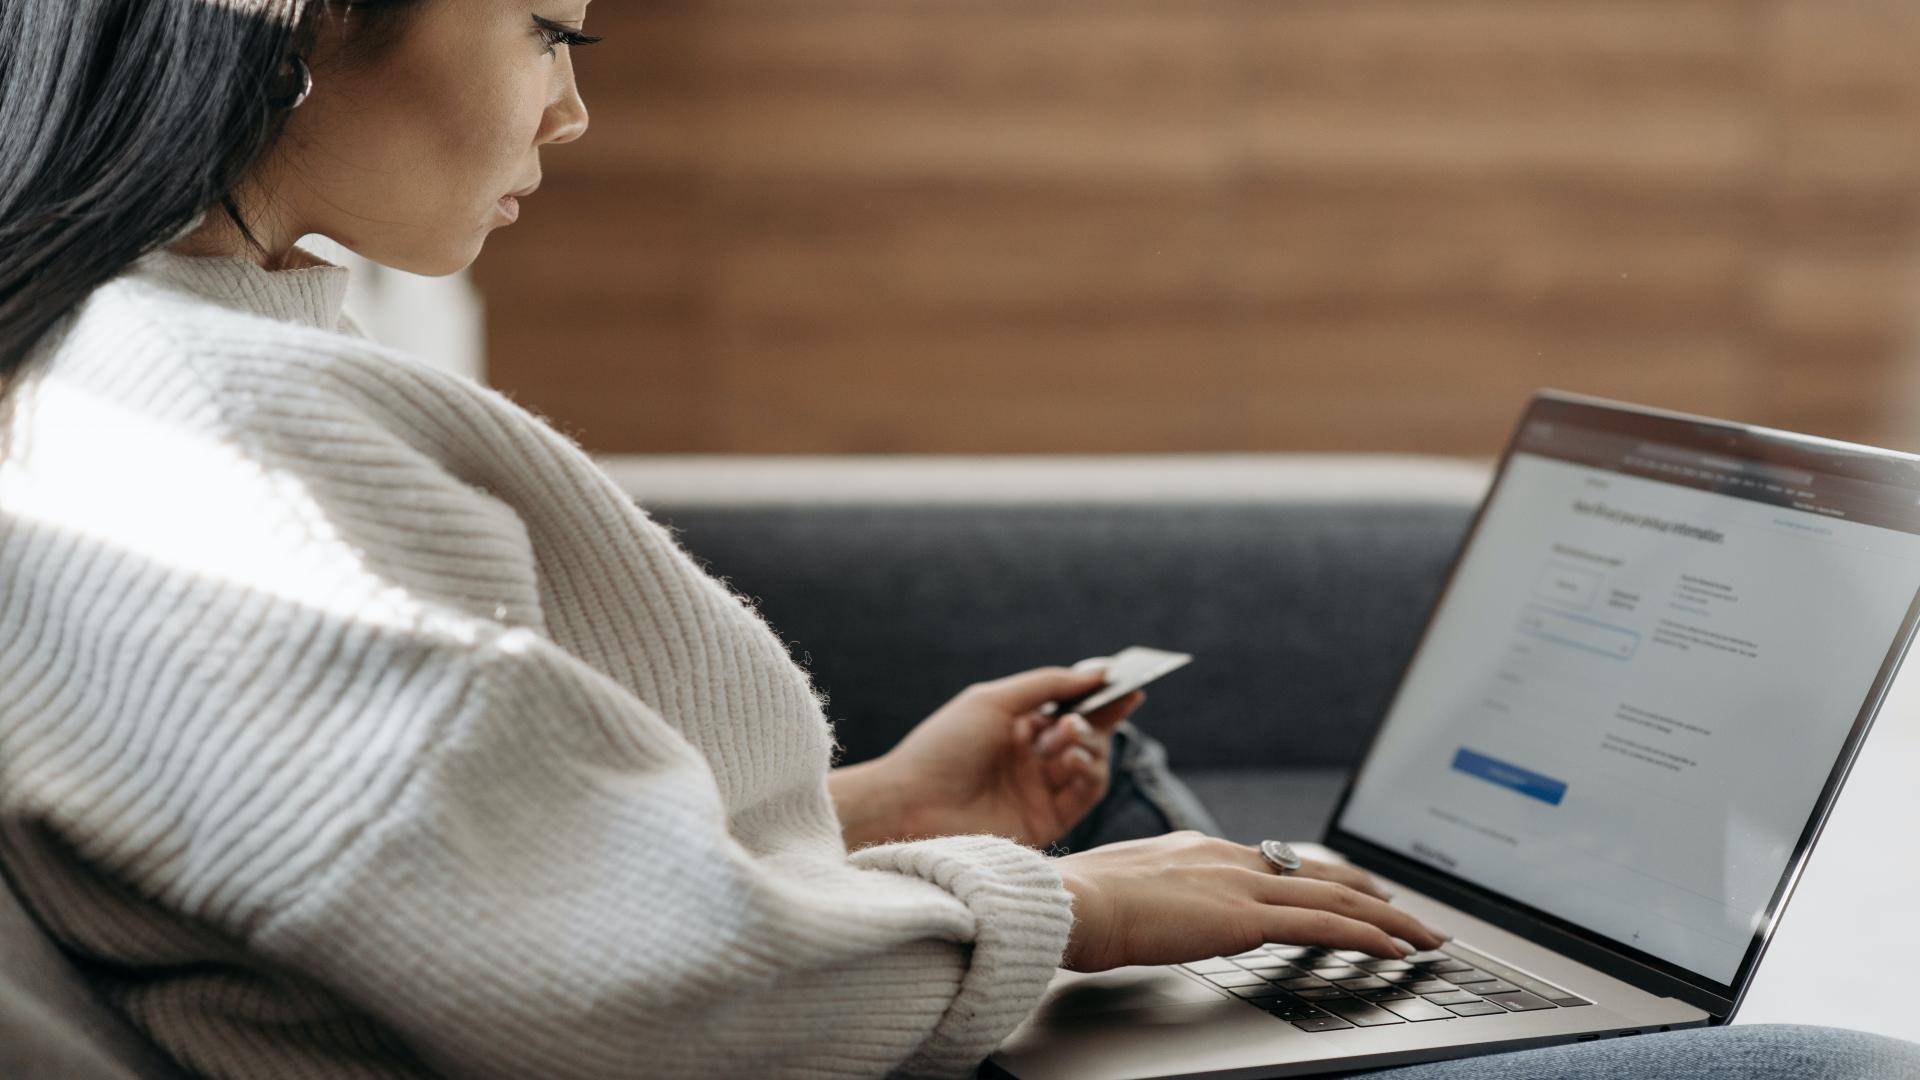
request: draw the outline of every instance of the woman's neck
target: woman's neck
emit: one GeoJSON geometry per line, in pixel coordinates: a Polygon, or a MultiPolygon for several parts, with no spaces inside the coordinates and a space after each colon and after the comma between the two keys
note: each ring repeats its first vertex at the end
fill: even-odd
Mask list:
{"type": "Polygon", "coordinates": [[[216,207],[206,214],[200,226],[167,246],[166,250],[174,254],[192,257],[234,257],[252,262],[270,271],[294,269],[315,265],[310,256],[295,245],[300,235],[274,214],[249,214],[243,205],[242,212],[258,246],[248,241],[223,207],[216,207]]]}

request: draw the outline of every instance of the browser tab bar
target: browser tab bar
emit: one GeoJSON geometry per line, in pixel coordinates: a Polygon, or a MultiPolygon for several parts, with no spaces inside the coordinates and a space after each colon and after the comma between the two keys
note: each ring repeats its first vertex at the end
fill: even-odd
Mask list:
{"type": "Polygon", "coordinates": [[[1565,422],[1536,420],[1525,425],[1515,446],[1517,450],[1785,508],[1920,533],[1920,495],[1913,486],[1884,483],[1580,427],[1565,422]]]}

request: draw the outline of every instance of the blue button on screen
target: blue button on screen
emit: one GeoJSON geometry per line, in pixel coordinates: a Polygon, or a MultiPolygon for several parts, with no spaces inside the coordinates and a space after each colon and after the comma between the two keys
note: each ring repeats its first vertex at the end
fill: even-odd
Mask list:
{"type": "Polygon", "coordinates": [[[1451,765],[1453,769],[1552,805],[1560,804],[1567,788],[1566,783],[1462,747],[1458,749],[1451,765]]]}

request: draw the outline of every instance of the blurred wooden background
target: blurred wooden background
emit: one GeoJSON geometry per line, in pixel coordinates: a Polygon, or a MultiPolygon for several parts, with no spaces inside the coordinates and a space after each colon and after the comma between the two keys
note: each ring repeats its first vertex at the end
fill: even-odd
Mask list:
{"type": "Polygon", "coordinates": [[[593,127],[581,142],[544,150],[546,180],[517,225],[495,232],[474,271],[487,302],[488,379],[596,451],[858,453],[1353,450],[1495,453],[1530,389],[1547,385],[1920,450],[1920,5],[1882,0],[600,0],[586,26],[609,40],[575,56],[593,127]]]}

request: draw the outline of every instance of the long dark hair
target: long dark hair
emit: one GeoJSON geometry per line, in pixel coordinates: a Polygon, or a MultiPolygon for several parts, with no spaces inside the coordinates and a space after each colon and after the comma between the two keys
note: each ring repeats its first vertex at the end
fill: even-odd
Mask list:
{"type": "MultiPolygon", "coordinates": [[[[232,196],[237,184],[280,135],[286,116],[284,93],[294,57],[308,55],[323,16],[350,15],[358,22],[387,20],[419,0],[0,0],[0,395],[42,336],[98,286],[190,225],[204,211],[225,213],[249,245],[261,249],[232,196]]],[[[362,24],[352,39],[373,38],[362,24]]]]}

